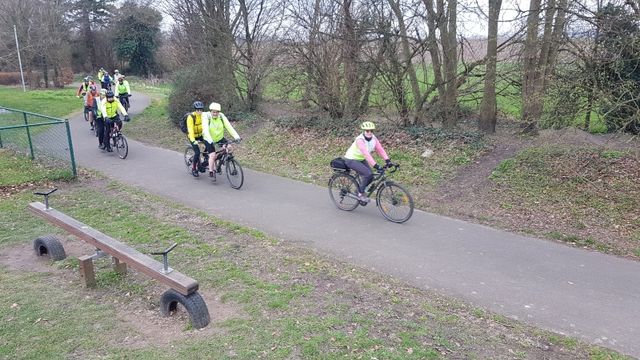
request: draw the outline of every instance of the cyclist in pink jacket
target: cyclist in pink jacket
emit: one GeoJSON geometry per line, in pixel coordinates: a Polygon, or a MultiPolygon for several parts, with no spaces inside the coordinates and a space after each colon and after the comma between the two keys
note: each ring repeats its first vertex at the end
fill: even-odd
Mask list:
{"type": "Polygon", "coordinates": [[[377,152],[385,161],[387,165],[391,162],[389,157],[373,132],[375,129],[375,124],[369,121],[365,121],[360,125],[360,129],[364,131],[355,138],[354,142],[344,155],[345,163],[349,168],[357,172],[361,177],[358,192],[358,200],[364,202],[369,202],[370,200],[365,194],[366,187],[373,181],[372,165],[377,171],[382,169],[376,162],[371,155],[372,152],[377,152]]]}

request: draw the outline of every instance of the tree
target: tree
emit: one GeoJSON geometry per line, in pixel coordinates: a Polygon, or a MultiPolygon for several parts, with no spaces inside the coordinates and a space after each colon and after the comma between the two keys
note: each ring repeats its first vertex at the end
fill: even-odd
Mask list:
{"type": "Polygon", "coordinates": [[[480,109],[480,114],[479,129],[488,133],[495,133],[497,110],[496,88],[497,72],[497,57],[498,23],[502,0],[489,0],[488,27],[487,49],[486,60],[486,72],[484,82],[484,87],[483,98],[480,109]]]}
{"type": "Polygon", "coordinates": [[[524,48],[522,91],[522,119],[524,123],[523,133],[537,134],[537,123],[543,111],[544,97],[545,90],[554,71],[560,41],[564,31],[566,16],[567,0],[547,0],[546,8],[542,9],[541,0],[531,0],[527,21],[527,30],[524,48]],[[542,38],[539,37],[540,15],[544,15],[542,38]]]}
{"type": "Polygon", "coordinates": [[[113,5],[114,0],[69,0],[69,10],[67,14],[70,20],[70,23],[80,31],[80,35],[82,48],[86,49],[86,54],[93,70],[99,66],[100,57],[97,50],[96,45],[98,38],[94,32],[108,25],[112,15],[113,5]]]}
{"type": "Polygon", "coordinates": [[[118,18],[114,23],[115,32],[113,42],[116,54],[119,60],[128,62],[131,73],[147,76],[154,70],[155,62],[155,53],[159,45],[160,27],[162,16],[160,12],[147,5],[139,5],[132,1],[127,1],[120,9],[118,18]]]}

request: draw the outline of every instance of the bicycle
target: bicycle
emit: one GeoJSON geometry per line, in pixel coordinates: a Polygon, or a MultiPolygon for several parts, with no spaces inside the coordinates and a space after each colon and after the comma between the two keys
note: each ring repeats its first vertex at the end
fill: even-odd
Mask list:
{"type": "MultiPolygon", "coordinates": [[[[111,148],[114,149],[117,154],[121,159],[125,159],[128,154],[128,144],[125,136],[121,132],[121,126],[116,128],[116,123],[112,123],[109,130],[109,141],[111,141],[111,148]]],[[[123,123],[119,120],[120,124],[123,123]]]]}
{"type": "MultiPolygon", "coordinates": [[[[228,149],[227,144],[238,144],[240,140],[235,140],[224,144],[218,151],[214,151],[217,157],[217,166],[215,170],[218,175],[222,173],[222,167],[224,164],[226,176],[231,187],[237,190],[241,188],[244,182],[244,177],[242,168],[239,162],[235,159],[232,151],[228,149]]],[[[210,154],[205,151],[203,142],[199,142],[201,153],[198,171],[204,173],[208,170],[209,158],[210,154]]],[[[188,144],[185,150],[184,155],[185,164],[187,168],[187,172],[191,174],[195,152],[190,144],[188,144]]]]}
{"type": "Polygon", "coordinates": [[[117,96],[119,100],[127,112],[128,112],[130,105],[130,101],[129,96],[130,98],[131,94],[122,94],[118,96],[117,96]]]}
{"type": "MultiPolygon", "coordinates": [[[[386,171],[390,168],[389,174],[396,172],[401,167],[397,164],[391,164],[383,167],[375,174],[373,179],[366,190],[367,197],[370,197],[375,192],[376,205],[384,217],[388,220],[395,223],[403,223],[409,220],[413,214],[414,204],[412,197],[406,189],[400,185],[387,179],[386,171]]],[[[329,180],[328,187],[331,199],[340,210],[351,211],[359,206],[366,206],[367,202],[360,201],[357,196],[358,192],[360,177],[355,174],[355,176],[351,174],[352,170],[345,166],[345,168],[340,168],[332,167],[334,173],[329,180]]]]}

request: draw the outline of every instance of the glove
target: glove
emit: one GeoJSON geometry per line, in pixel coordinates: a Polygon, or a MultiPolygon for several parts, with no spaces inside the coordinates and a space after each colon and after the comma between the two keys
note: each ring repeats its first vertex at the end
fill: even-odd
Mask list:
{"type": "Polygon", "coordinates": [[[127,114],[124,118],[125,123],[126,122],[129,122],[130,120],[130,118],[127,114]]]}
{"type": "Polygon", "coordinates": [[[240,137],[239,136],[236,140],[238,143],[242,141],[242,138],[240,137]]]}
{"type": "Polygon", "coordinates": [[[191,142],[192,145],[198,145],[198,142],[194,140],[194,141],[191,142]]]}
{"type": "Polygon", "coordinates": [[[385,162],[386,166],[389,167],[392,163],[390,159],[386,159],[385,162]]]}
{"type": "Polygon", "coordinates": [[[381,165],[375,164],[374,167],[377,171],[381,171],[383,169],[379,166],[381,165]]]}

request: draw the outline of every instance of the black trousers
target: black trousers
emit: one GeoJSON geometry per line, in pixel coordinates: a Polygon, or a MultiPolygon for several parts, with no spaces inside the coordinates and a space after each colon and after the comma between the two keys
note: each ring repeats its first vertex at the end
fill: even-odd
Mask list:
{"type": "Polygon", "coordinates": [[[104,139],[105,123],[103,118],[98,116],[95,120],[96,131],[96,135],[98,139],[99,143],[100,146],[104,143],[104,139]]]}
{"type": "Polygon", "coordinates": [[[121,130],[122,126],[122,122],[119,118],[119,116],[115,116],[111,118],[104,118],[103,142],[103,143],[106,148],[110,148],[110,136],[111,130],[116,123],[118,125],[121,130]]]}
{"type": "Polygon", "coordinates": [[[357,172],[361,176],[359,190],[358,188],[359,193],[364,193],[366,188],[371,182],[373,179],[373,173],[366,160],[361,161],[349,159],[344,159],[347,166],[357,172]]]}

